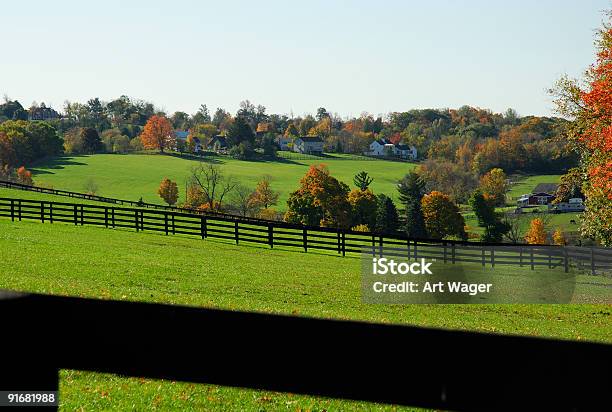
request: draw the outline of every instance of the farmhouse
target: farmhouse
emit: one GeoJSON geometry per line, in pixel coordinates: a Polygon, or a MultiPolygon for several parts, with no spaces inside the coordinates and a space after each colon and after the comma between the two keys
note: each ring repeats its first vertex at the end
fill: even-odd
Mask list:
{"type": "Polygon", "coordinates": [[[294,143],[293,148],[294,151],[299,153],[320,155],[323,154],[323,143],[322,139],[316,136],[303,136],[297,138],[294,143]]]}
{"type": "Polygon", "coordinates": [[[280,135],[282,136],[278,136],[275,140],[278,147],[281,151],[290,151],[293,144],[293,140],[291,137],[287,137],[280,135]]]}
{"type": "Polygon", "coordinates": [[[221,152],[226,150],[228,146],[227,141],[225,136],[221,135],[217,135],[212,138],[209,141],[207,145],[208,149],[217,152],[221,152]]]}
{"type": "Polygon", "coordinates": [[[368,152],[365,152],[366,155],[381,157],[391,157],[396,156],[405,159],[410,159],[414,160],[417,156],[417,149],[413,146],[402,144],[394,144],[385,139],[378,139],[370,144],[368,152]]]}
{"type": "MultiPolygon", "coordinates": [[[[177,130],[173,132],[176,140],[176,145],[175,150],[179,148],[185,148],[186,146],[189,135],[189,131],[177,130]]],[[[197,153],[203,150],[200,140],[196,137],[193,138],[194,146],[193,152],[197,153]]]]}
{"type": "Polygon", "coordinates": [[[541,183],[536,186],[531,194],[525,194],[520,197],[517,202],[517,207],[523,207],[541,205],[547,205],[551,203],[556,196],[556,191],[559,184],[553,183],[541,183]]]}

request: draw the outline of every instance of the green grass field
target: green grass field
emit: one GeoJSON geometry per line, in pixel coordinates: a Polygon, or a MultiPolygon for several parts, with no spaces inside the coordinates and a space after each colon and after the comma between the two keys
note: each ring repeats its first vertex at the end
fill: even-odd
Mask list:
{"type": "MultiPolygon", "coordinates": [[[[360,301],[360,260],[354,257],[341,257],[240,245],[175,236],[166,236],[122,230],[29,222],[12,223],[0,218],[0,288],[24,291],[112,299],[156,302],[327,318],[348,319],[443,328],[606,342],[612,342],[609,305],[367,305],[360,301]]],[[[205,385],[194,385],[127,378],[63,370],[61,384],[62,407],[66,410],[132,409],[185,410],[245,410],[288,409],[333,410],[392,409],[368,404],[205,385]]]]}
{"type": "MultiPolygon", "coordinates": [[[[102,154],[98,155],[63,157],[45,161],[36,165],[33,169],[36,185],[79,192],[85,192],[85,183],[91,179],[96,183],[99,189],[96,194],[105,196],[137,201],[141,196],[145,202],[163,203],[156,192],[162,179],[166,177],[177,182],[179,186],[180,201],[184,200],[185,182],[197,160],[189,160],[172,156],[137,154],[127,155],[102,154]]],[[[212,160],[220,166],[225,174],[233,176],[243,184],[251,188],[266,174],[273,177],[272,188],[280,193],[277,209],[284,210],[289,193],[298,187],[300,178],[305,174],[311,164],[323,163],[327,165],[332,175],[352,186],[353,175],[365,169],[374,179],[372,189],[377,193],[384,193],[396,197],[396,182],[414,168],[416,164],[379,160],[345,160],[340,154],[329,158],[306,160],[244,161],[217,157],[212,160]]]]}
{"type": "Polygon", "coordinates": [[[520,176],[516,176],[511,178],[515,183],[510,186],[510,189],[507,195],[508,203],[513,206],[516,206],[516,201],[521,195],[531,193],[536,186],[541,183],[559,183],[561,175],[535,175],[526,177],[520,176]]]}

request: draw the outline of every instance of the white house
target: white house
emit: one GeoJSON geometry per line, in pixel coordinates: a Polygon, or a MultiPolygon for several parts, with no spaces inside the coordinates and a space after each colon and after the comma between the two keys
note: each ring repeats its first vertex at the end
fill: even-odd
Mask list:
{"type": "Polygon", "coordinates": [[[291,137],[287,137],[281,135],[281,136],[277,137],[276,142],[278,146],[281,151],[290,151],[292,146],[293,140],[291,137]]]}
{"type": "MultiPolygon", "coordinates": [[[[185,148],[186,146],[189,134],[189,131],[174,130],[174,136],[176,140],[176,150],[180,147],[185,148]]],[[[203,150],[201,143],[198,137],[194,137],[194,152],[197,153],[203,150]]]]}
{"type": "Polygon", "coordinates": [[[365,153],[366,155],[384,157],[394,156],[399,157],[405,159],[410,159],[415,160],[417,157],[417,149],[413,146],[402,144],[394,144],[385,139],[378,139],[371,143],[369,147],[369,151],[365,153]]]}
{"type": "Polygon", "coordinates": [[[314,136],[303,136],[297,138],[294,143],[293,148],[294,151],[299,153],[320,155],[323,154],[323,142],[321,138],[314,136]]]}
{"type": "Polygon", "coordinates": [[[555,204],[550,204],[549,207],[550,211],[555,213],[572,212],[581,212],[585,210],[585,205],[584,207],[583,199],[579,198],[572,198],[567,202],[562,202],[555,204]]]}

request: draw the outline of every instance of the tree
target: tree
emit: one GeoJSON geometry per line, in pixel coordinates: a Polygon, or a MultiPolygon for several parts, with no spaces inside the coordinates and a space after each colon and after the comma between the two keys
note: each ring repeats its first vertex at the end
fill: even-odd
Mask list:
{"type": "Polygon", "coordinates": [[[18,168],[17,173],[17,183],[32,186],[34,185],[32,177],[32,173],[22,166],[23,167],[18,168]]]}
{"type": "Polygon", "coordinates": [[[86,193],[90,195],[96,195],[99,189],[98,185],[94,179],[90,177],[84,183],[83,187],[86,193]]]}
{"type": "Polygon", "coordinates": [[[602,29],[597,34],[596,42],[597,50],[596,62],[587,71],[585,75],[587,83],[584,88],[576,81],[570,79],[566,76],[561,78],[552,92],[556,99],[557,113],[574,120],[566,126],[566,134],[573,147],[580,155],[581,168],[584,178],[582,189],[586,198],[581,230],[583,236],[591,237],[605,246],[612,246],[612,12],[607,12],[608,18],[602,29]]]}
{"type": "Polygon", "coordinates": [[[495,211],[495,202],[493,198],[485,196],[480,190],[476,190],[469,199],[469,203],[473,210],[477,218],[479,226],[484,227],[485,231],[481,238],[482,241],[487,242],[501,242],[503,237],[510,229],[507,223],[503,222],[500,217],[495,211]]]}
{"type": "Polygon", "coordinates": [[[290,122],[287,127],[284,134],[285,137],[297,137],[299,136],[299,132],[293,122],[290,122]]]}
{"type": "Polygon", "coordinates": [[[369,186],[373,181],[374,179],[369,176],[367,172],[363,171],[360,172],[354,176],[353,182],[356,187],[363,191],[367,190],[369,186]]]}
{"type": "Polygon", "coordinates": [[[371,190],[366,188],[365,190],[357,189],[351,191],[348,195],[348,201],[352,209],[352,225],[366,225],[371,228],[375,227],[376,219],[376,213],[378,205],[378,199],[371,190]]]}
{"type": "Polygon", "coordinates": [[[377,206],[375,216],[375,220],[374,233],[395,234],[399,225],[398,220],[398,212],[391,198],[383,194],[379,194],[377,200],[377,206]]]}
{"type": "Polygon", "coordinates": [[[448,236],[455,236],[463,239],[467,238],[464,219],[455,203],[453,203],[448,195],[437,191],[424,195],[421,204],[427,232],[433,239],[442,239],[448,236]]]}
{"type": "Polygon", "coordinates": [[[552,236],[554,244],[564,246],[568,243],[567,242],[564,232],[561,228],[557,228],[554,232],[552,236]]]}
{"type": "Polygon", "coordinates": [[[97,130],[93,128],[83,128],[80,132],[81,136],[82,146],[83,153],[90,154],[98,153],[103,150],[104,146],[99,135],[97,130]]]}
{"type": "Polygon", "coordinates": [[[417,173],[411,171],[398,184],[399,199],[400,203],[403,207],[400,212],[404,221],[404,230],[408,237],[417,238],[426,238],[427,234],[421,205],[421,201],[425,192],[425,185],[417,173]]]}
{"type": "Polygon", "coordinates": [[[194,186],[199,193],[203,202],[207,209],[212,210],[217,210],[221,207],[225,196],[232,192],[238,183],[231,177],[226,177],[218,166],[211,164],[202,162],[192,168],[190,180],[190,186],[194,186]]]}
{"type": "Polygon", "coordinates": [[[487,195],[492,199],[494,206],[503,206],[505,203],[505,195],[508,189],[507,177],[503,170],[499,168],[494,168],[481,177],[479,186],[483,194],[487,195]]]}
{"type": "Polygon", "coordinates": [[[273,190],[270,185],[272,177],[266,174],[258,183],[255,190],[252,194],[250,201],[253,206],[257,208],[261,208],[266,209],[277,204],[278,200],[279,194],[273,190]]]}
{"type": "Polygon", "coordinates": [[[253,216],[258,210],[259,212],[261,206],[258,204],[254,204],[251,200],[253,195],[253,191],[249,188],[243,185],[238,184],[234,189],[229,196],[229,204],[233,210],[234,210],[241,216],[245,217],[249,216],[253,216]]]}
{"type": "Polygon", "coordinates": [[[560,180],[561,182],[558,187],[555,196],[554,203],[567,202],[572,198],[580,198],[584,199],[584,195],[581,188],[584,180],[584,178],[579,168],[570,168],[567,173],[561,176],[560,180]]]}
{"type": "Polygon", "coordinates": [[[255,136],[248,122],[242,117],[237,117],[227,131],[227,141],[230,147],[237,147],[242,144],[244,148],[243,151],[245,157],[248,157],[253,153],[255,136]]]}
{"type": "Polygon", "coordinates": [[[287,205],[288,209],[284,217],[286,222],[341,228],[349,228],[351,221],[351,207],[347,198],[350,188],[344,183],[339,181],[330,175],[329,170],[323,165],[311,165],[308,171],[300,181],[300,187],[290,195],[287,205]]]}
{"type": "Polygon", "coordinates": [[[529,229],[525,237],[525,241],[529,244],[535,244],[539,245],[546,244],[547,237],[543,221],[539,217],[531,220],[529,229]]]}
{"type": "Polygon", "coordinates": [[[166,148],[172,148],[176,145],[176,141],[171,123],[166,117],[162,116],[154,115],[146,123],[140,138],[145,149],[158,149],[162,154],[166,148]]]}
{"type": "Polygon", "coordinates": [[[170,206],[175,205],[178,199],[178,188],[177,183],[172,181],[166,177],[161,181],[157,194],[170,206]]]}

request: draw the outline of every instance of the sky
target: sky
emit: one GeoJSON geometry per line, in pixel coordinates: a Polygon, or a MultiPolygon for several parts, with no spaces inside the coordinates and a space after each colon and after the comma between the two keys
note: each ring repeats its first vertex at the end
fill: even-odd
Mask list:
{"type": "Polygon", "coordinates": [[[105,101],[124,95],[150,101],[168,113],[179,110],[194,114],[202,103],[212,111],[218,106],[235,113],[243,99],[266,106],[267,112],[299,115],[316,112],[318,106],[344,117],[368,112],[375,115],[418,108],[454,108],[469,105],[501,112],[512,106],[520,115],[551,115],[554,107],[546,91],[563,73],[578,78],[594,59],[593,34],[601,24],[604,10],[612,8],[611,0],[449,1],[438,0],[372,1],[309,0],[305,1],[213,1],[98,1],[32,0],[0,4],[0,36],[3,40],[0,61],[0,96],[5,94],[28,107],[34,101],[60,109],[66,100],[83,102],[95,96],[105,101]]]}

